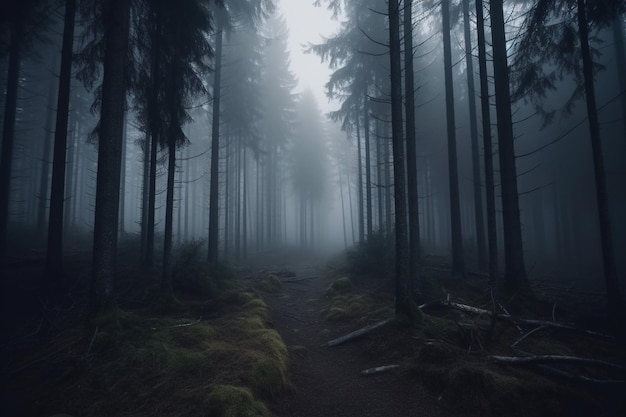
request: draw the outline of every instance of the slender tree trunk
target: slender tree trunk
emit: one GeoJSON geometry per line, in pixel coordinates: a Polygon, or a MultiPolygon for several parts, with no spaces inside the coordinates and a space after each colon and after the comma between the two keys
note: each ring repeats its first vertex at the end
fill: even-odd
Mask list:
{"type": "Polygon", "coordinates": [[[410,314],[410,295],[408,286],[409,276],[409,254],[407,228],[407,218],[404,145],[402,112],[402,90],[400,28],[399,0],[388,0],[390,53],[391,83],[392,138],[394,178],[395,226],[395,247],[396,251],[395,270],[396,277],[395,290],[395,305],[396,313],[410,314]]]}
{"type": "Polygon", "coordinates": [[[497,234],[496,213],[492,142],[490,110],[487,65],[486,43],[484,25],[483,0],[476,0],[476,13],[478,45],[478,53],[480,80],[480,87],[484,158],[487,221],[487,234],[489,266],[489,274],[493,289],[494,288],[498,270],[498,251],[497,234]]]}
{"type": "Polygon", "coordinates": [[[365,184],[366,188],[367,224],[367,233],[368,239],[371,237],[373,229],[372,206],[372,197],[371,188],[372,184],[371,177],[371,166],[370,143],[370,133],[369,108],[367,95],[366,97],[365,95],[363,105],[363,126],[365,146],[365,165],[366,177],[365,184]]]}
{"type": "Polygon", "coordinates": [[[92,276],[90,298],[90,309],[93,314],[101,313],[113,306],[113,288],[116,265],[120,174],[121,166],[121,149],[123,132],[126,77],[126,55],[129,33],[130,0],[111,0],[111,4],[107,9],[109,14],[105,18],[105,49],[103,69],[102,99],[98,148],[98,163],[95,214],[92,276]]]}
{"type": "Polygon", "coordinates": [[[22,29],[20,23],[14,23],[10,29],[8,68],[3,125],[2,146],[0,156],[0,253],[5,252],[7,245],[8,214],[12,168],[13,152],[15,137],[15,130],[17,103],[17,94],[19,82],[19,74],[21,57],[20,52],[20,41],[22,34],[22,29]]]}
{"type": "Polygon", "coordinates": [[[127,143],[126,139],[127,135],[127,123],[126,118],[124,122],[122,145],[121,168],[120,191],[119,216],[119,235],[123,236],[125,229],[124,230],[125,214],[126,185],[126,149],[127,143]]]}
{"type": "Polygon", "coordinates": [[[155,234],[156,188],[157,155],[158,151],[158,139],[156,131],[152,132],[150,144],[149,182],[148,201],[148,213],[147,236],[147,242],[145,264],[148,268],[154,265],[154,246],[155,234]]]}
{"type": "Polygon", "coordinates": [[[446,112],[448,149],[450,212],[451,239],[452,249],[452,262],[453,272],[457,274],[463,274],[465,269],[464,262],[462,228],[460,206],[460,198],[458,178],[456,131],[452,71],[450,29],[449,0],[442,0],[442,20],[444,63],[445,93],[446,99],[446,112]]]}
{"type": "Polygon", "coordinates": [[[507,59],[507,50],[503,6],[503,0],[491,0],[491,21],[495,93],[497,112],[497,121],[502,201],[505,260],[505,284],[512,288],[527,284],[527,276],[524,261],[519,204],[517,186],[517,179],[511,106],[510,89],[507,59]]]}
{"type": "Polygon", "coordinates": [[[247,147],[243,146],[243,158],[242,172],[243,182],[242,189],[243,187],[242,196],[242,211],[243,215],[242,222],[242,257],[244,260],[247,259],[248,246],[248,232],[247,234],[248,226],[247,216],[248,210],[248,185],[247,170],[248,166],[247,155],[247,147]]]}
{"type": "Polygon", "coordinates": [[[69,111],[71,76],[76,4],[76,0],[66,0],[62,46],[62,50],[56,118],[50,204],[45,274],[53,287],[58,288],[62,285],[63,263],[63,228],[64,212],[66,155],[69,111]]]}
{"type": "MultiPolygon", "coordinates": [[[[57,82],[56,77],[51,77],[51,81],[49,87],[49,91],[46,118],[44,140],[44,147],[42,156],[39,187],[39,201],[37,221],[37,233],[43,245],[47,238],[47,231],[46,227],[47,223],[48,202],[50,178],[51,151],[54,134],[54,128],[53,121],[55,112],[54,109],[54,104],[57,82]]],[[[58,100],[58,93],[56,95],[58,100]]]]}
{"type": "Polygon", "coordinates": [[[340,191],[341,206],[342,216],[342,223],[344,243],[344,248],[347,249],[348,245],[347,240],[346,225],[345,214],[345,210],[344,197],[342,180],[341,169],[341,165],[338,164],[337,168],[338,170],[339,183],[340,191]]]}
{"type": "Polygon", "coordinates": [[[364,221],[364,209],[363,204],[364,200],[363,195],[363,181],[362,177],[363,173],[362,164],[362,150],[360,130],[360,118],[357,110],[355,120],[356,124],[357,144],[357,156],[358,178],[357,184],[358,188],[358,224],[359,242],[365,242],[364,221]]]}
{"type": "Polygon", "coordinates": [[[171,253],[173,237],[173,221],[174,199],[174,187],[176,168],[176,144],[172,137],[168,141],[168,168],[166,192],[166,207],[164,233],[163,256],[163,260],[160,292],[166,301],[171,301],[172,296],[171,261],[171,253]]]}
{"type": "Polygon", "coordinates": [[[208,260],[214,266],[218,260],[218,250],[219,220],[218,216],[219,206],[219,156],[220,114],[221,88],[222,54],[223,28],[219,17],[217,21],[215,48],[215,63],[213,93],[212,137],[211,144],[211,166],[209,216],[208,260]]]}
{"type": "Polygon", "coordinates": [[[578,29],[580,38],[586,101],[594,166],[595,180],[603,263],[609,309],[614,312],[621,311],[621,299],[612,238],[611,233],[610,212],[602,146],[599,121],[597,111],[593,74],[593,63],[589,45],[588,25],[585,0],[578,0],[578,29]]]}
{"type": "Polygon", "coordinates": [[[465,54],[468,89],[468,95],[470,126],[470,131],[473,177],[474,211],[474,217],[476,233],[476,242],[479,268],[484,270],[487,265],[487,258],[485,238],[485,229],[483,213],[483,202],[481,186],[481,180],[480,157],[478,141],[477,118],[475,95],[474,70],[472,49],[469,8],[469,0],[463,0],[465,54]]]}
{"type": "Polygon", "coordinates": [[[620,14],[614,21],[612,26],[615,49],[617,70],[618,74],[620,97],[622,120],[624,138],[626,141],[626,56],[623,21],[624,16],[620,14]]]}
{"type": "Polygon", "coordinates": [[[404,58],[405,74],[406,147],[407,155],[407,170],[409,241],[409,289],[412,296],[416,293],[420,293],[419,270],[420,246],[418,184],[417,173],[417,158],[415,124],[415,110],[413,56],[413,33],[412,10],[412,0],[405,3],[403,31],[405,46],[404,58]]]}
{"type": "Polygon", "coordinates": [[[350,221],[351,229],[352,243],[354,244],[356,241],[356,237],[354,223],[354,212],[352,200],[352,185],[350,179],[350,169],[347,169],[346,172],[348,188],[349,209],[350,213],[350,221]]]}
{"type": "Polygon", "coordinates": [[[146,131],[143,147],[143,164],[142,187],[142,200],[141,223],[141,258],[145,263],[147,259],[148,247],[147,240],[149,216],[149,210],[150,166],[150,133],[146,131]]]}
{"type": "Polygon", "coordinates": [[[383,219],[384,209],[384,200],[383,193],[384,187],[383,166],[384,162],[382,148],[381,127],[380,129],[381,122],[377,120],[375,123],[376,125],[376,145],[377,185],[378,220],[378,229],[381,234],[384,230],[384,223],[383,219]]]}

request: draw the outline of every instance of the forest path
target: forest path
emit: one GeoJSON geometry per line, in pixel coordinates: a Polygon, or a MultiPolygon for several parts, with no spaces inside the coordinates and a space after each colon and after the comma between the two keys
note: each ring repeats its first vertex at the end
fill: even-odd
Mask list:
{"type": "Polygon", "coordinates": [[[399,370],[367,377],[361,376],[361,371],[385,363],[373,363],[371,356],[364,355],[366,347],[364,340],[329,348],[322,345],[329,340],[342,335],[353,329],[327,322],[321,317],[320,309],[325,303],[325,293],[328,283],[323,277],[325,261],[315,257],[298,256],[297,258],[282,258],[273,263],[267,257],[262,264],[252,268],[257,272],[288,272],[296,274],[288,278],[281,277],[283,294],[263,294],[270,310],[272,323],[290,349],[291,365],[291,378],[295,388],[294,392],[281,398],[271,407],[274,414],[280,417],[317,417],[322,416],[337,417],[360,416],[368,417],[413,416],[442,416],[447,414],[436,405],[433,395],[427,394],[417,380],[409,378],[399,370]]]}

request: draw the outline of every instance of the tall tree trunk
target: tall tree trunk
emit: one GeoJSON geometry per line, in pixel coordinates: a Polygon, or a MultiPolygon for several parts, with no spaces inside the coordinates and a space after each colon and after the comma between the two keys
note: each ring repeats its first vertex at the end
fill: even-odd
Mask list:
{"type": "Polygon", "coordinates": [[[626,53],[625,46],[623,21],[624,15],[619,15],[614,21],[612,27],[615,47],[616,61],[619,83],[620,98],[623,130],[624,139],[626,139],[626,53]]]}
{"type": "Polygon", "coordinates": [[[219,151],[220,119],[221,85],[223,29],[220,17],[217,21],[215,48],[215,64],[213,90],[213,103],[211,153],[211,166],[209,214],[208,262],[212,264],[216,264],[218,260],[218,245],[219,225],[218,221],[219,201],[219,151]]]}
{"type": "Polygon", "coordinates": [[[341,166],[339,163],[337,167],[339,180],[340,195],[341,205],[342,219],[342,223],[344,243],[344,249],[347,249],[348,245],[347,240],[346,226],[345,213],[344,194],[343,189],[343,184],[341,172],[341,166]]]}
{"type": "Polygon", "coordinates": [[[491,125],[488,81],[487,66],[486,41],[485,37],[483,3],[483,0],[476,0],[476,13],[478,45],[478,53],[480,80],[480,88],[483,140],[486,199],[487,223],[487,232],[489,267],[489,275],[492,288],[494,288],[498,270],[498,261],[497,257],[498,253],[495,195],[491,125]]]}
{"type": "Polygon", "coordinates": [[[457,274],[464,274],[464,264],[463,243],[460,204],[460,198],[458,178],[456,131],[454,101],[451,52],[449,2],[451,0],[442,0],[442,22],[445,86],[448,151],[449,184],[450,206],[450,218],[453,272],[457,274]]]}
{"type": "Polygon", "coordinates": [[[412,0],[405,3],[404,14],[403,31],[405,46],[404,58],[405,76],[405,86],[406,136],[408,205],[409,241],[409,286],[410,294],[421,293],[419,278],[420,238],[419,221],[417,163],[415,124],[414,74],[413,67],[413,33],[412,10],[412,0]]]}
{"type": "Polygon", "coordinates": [[[174,187],[176,168],[176,144],[172,137],[168,141],[168,168],[166,192],[166,207],[164,232],[163,259],[160,294],[166,302],[170,302],[172,298],[171,253],[173,237],[173,221],[174,199],[174,187]]]}
{"type": "Polygon", "coordinates": [[[371,188],[372,184],[371,177],[371,166],[370,143],[370,133],[369,108],[367,95],[365,95],[363,105],[363,127],[365,146],[365,165],[366,177],[365,184],[366,188],[367,224],[367,233],[368,239],[371,237],[373,229],[372,206],[372,197],[371,188]]]}
{"type": "Polygon", "coordinates": [[[243,182],[242,189],[243,187],[242,196],[242,211],[243,215],[242,222],[242,257],[244,260],[247,259],[248,247],[248,235],[247,231],[248,227],[248,184],[247,167],[248,169],[247,152],[247,147],[243,146],[243,158],[242,172],[243,182]]]}
{"type": "Polygon", "coordinates": [[[593,74],[593,63],[589,45],[588,23],[586,13],[586,5],[585,0],[577,0],[578,28],[580,40],[586,100],[593,159],[600,231],[603,263],[609,309],[615,313],[621,309],[621,298],[611,233],[610,214],[606,177],[600,132],[600,128],[597,111],[593,74]]]}
{"type": "Polygon", "coordinates": [[[0,254],[6,250],[8,222],[8,214],[12,168],[13,150],[15,138],[15,130],[17,103],[17,94],[19,82],[19,73],[21,57],[20,50],[20,41],[22,34],[21,23],[17,22],[11,25],[10,32],[7,83],[3,121],[2,146],[0,156],[0,254]]]}
{"type": "Polygon", "coordinates": [[[127,122],[125,117],[123,132],[122,145],[121,167],[120,190],[119,213],[119,235],[123,236],[124,231],[125,214],[126,185],[126,163],[127,129],[127,122]]]}
{"type": "MultiPolygon", "coordinates": [[[[49,90],[44,137],[44,147],[42,156],[39,187],[39,207],[37,219],[37,232],[42,244],[46,241],[47,237],[46,222],[47,222],[48,202],[50,178],[51,153],[53,138],[54,127],[53,123],[55,111],[54,110],[54,104],[57,82],[56,77],[51,77],[51,81],[49,86],[49,90]]],[[[58,100],[58,93],[56,95],[58,100]]]]}
{"type": "Polygon", "coordinates": [[[357,109],[355,120],[356,124],[357,144],[357,149],[358,187],[358,224],[359,242],[365,242],[364,219],[364,208],[363,187],[362,150],[360,128],[360,117],[357,109]]]}
{"type": "Polygon", "coordinates": [[[512,117],[505,27],[503,8],[503,0],[491,0],[491,21],[495,94],[497,110],[497,122],[502,202],[505,261],[505,283],[508,287],[513,288],[527,284],[527,276],[524,261],[518,193],[512,117]]]}
{"type": "Polygon", "coordinates": [[[98,147],[98,162],[95,213],[92,276],[90,299],[90,309],[93,314],[98,314],[113,306],[113,288],[116,265],[120,175],[121,165],[121,149],[123,132],[126,77],[126,53],[129,35],[130,0],[111,0],[105,20],[105,50],[103,68],[102,98],[98,147]]]}
{"type": "Polygon", "coordinates": [[[473,177],[474,211],[474,215],[476,234],[476,242],[478,257],[478,264],[480,268],[484,270],[487,265],[487,258],[485,236],[485,229],[483,213],[483,202],[481,184],[481,175],[477,125],[477,117],[475,97],[474,71],[471,36],[469,9],[469,0],[462,0],[463,2],[465,52],[468,92],[469,114],[473,177]]]}
{"type": "Polygon", "coordinates": [[[148,214],[146,240],[146,251],[144,263],[146,267],[152,267],[154,263],[155,218],[156,202],[156,191],[157,159],[159,136],[159,115],[158,96],[161,86],[159,74],[161,63],[161,44],[160,40],[162,35],[161,30],[162,11],[160,7],[156,7],[156,25],[152,34],[151,45],[152,50],[150,75],[151,81],[151,85],[148,104],[148,111],[150,138],[149,184],[148,197],[148,214]]]}
{"type": "Polygon", "coordinates": [[[72,61],[74,34],[74,27],[76,4],[76,0],[66,0],[64,22],[64,26],[57,106],[53,159],[47,245],[45,274],[51,286],[58,289],[62,285],[63,263],[63,227],[64,213],[66,154],[68,126],[72,61]]]}
{"type": "Polygon", "coordinates": [[[154,251],[156,203],[156,187],[157,165],[158,143],[158,137],[156,131],[153,131],[151,135],[150,146],[149,179],[148,202],[148,209],[147,238],[145,265],[150,268],[154,263],[154,251]]]}
{"type": "Polygon", "coordinates": [[[384,163],[382,147],[381,122],[377,120],[375,121],[376,129],[376,156],[377,176],[376,174],[377,182],[377,192],[378,214],[378,229],[381,234],[384,230],[384,222],[383,218],[384,210],[384,199],[383,192],[384,188],[383,165],[384,163]]]}
{"type": "Polygon", "coordinates": [[[396,313],[410,314],[410,294],[408,289],[409,271],[409,254],[407,228],[406,190],[405,175],[405,166],[402,109],[402,89],[400,27],[399,0],[389,0],[388,5],[390,50],[392,131],[393,163],[395,215],[395,247],[396,251],[395,270],[396,279],[395,286],[395,305],[396,313]]]}
{"type": "Polygon", "coordinates": [[[147,259],[148,247],[147,243],[149,203],[150,165],[150,133],[146,131],[142,152],[143,150],[143,167],[142,184],[141,229],[141,258],[144,263],[147,259]]]}

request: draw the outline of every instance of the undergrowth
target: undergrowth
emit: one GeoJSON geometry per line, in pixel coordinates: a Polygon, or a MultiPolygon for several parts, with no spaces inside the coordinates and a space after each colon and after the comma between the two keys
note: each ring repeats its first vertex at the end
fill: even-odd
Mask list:
{"type": "MultiPolygon", "coordinates": [[[[262,401],[275,398],[291,389],[288,373],[289,360],[287,348],[278,333],[269,327],[267,305],[253,291],[231,290],[219,297],[220,312],[213,320],[199,320],[191,314],[183,312],[173,315],[155,317],[147,310],[122,313],[90,330],[76,328],[68,330],[67,335],[54,340],[38,360],[52,365],[53,369],[66,369],[46,378],[41,377],[42,370],[36,366],[18,374],[11,382],[11,390],[20,394],[15,400],[23,415],[48,415],[59,413],[99,416],[191,416],[208,415],[216,417],[244,416],[265,417],[271,415],[262,401]]],[[[187,301],[183,306],[194,312],[193,302],[187,301]]]]}

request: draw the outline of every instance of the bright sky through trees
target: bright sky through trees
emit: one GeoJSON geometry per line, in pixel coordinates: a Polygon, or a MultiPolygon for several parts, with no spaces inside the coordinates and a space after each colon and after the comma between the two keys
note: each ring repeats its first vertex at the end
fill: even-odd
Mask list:
{"type": "Polygon", "coordinates": [[[319,57],[313,54],[307,54],[303,51],[309,43],[319,43],[323,41],[323,37],[329,37],[338,30],[340,22],[332,19],[332,13],[323,6],[317,7],[313,5],[314,0],[282,0],[277,3],[281,14],[285,17],[289,30],[289,49],[291,57],[291,69],[299,80],[298,93],[309,87],[314,93],[320,107],[324,113],[336,109],[338,104],[329,101],[325,93],[325,85],[331,72],[326,63],[322,63],[319,57]]]}

